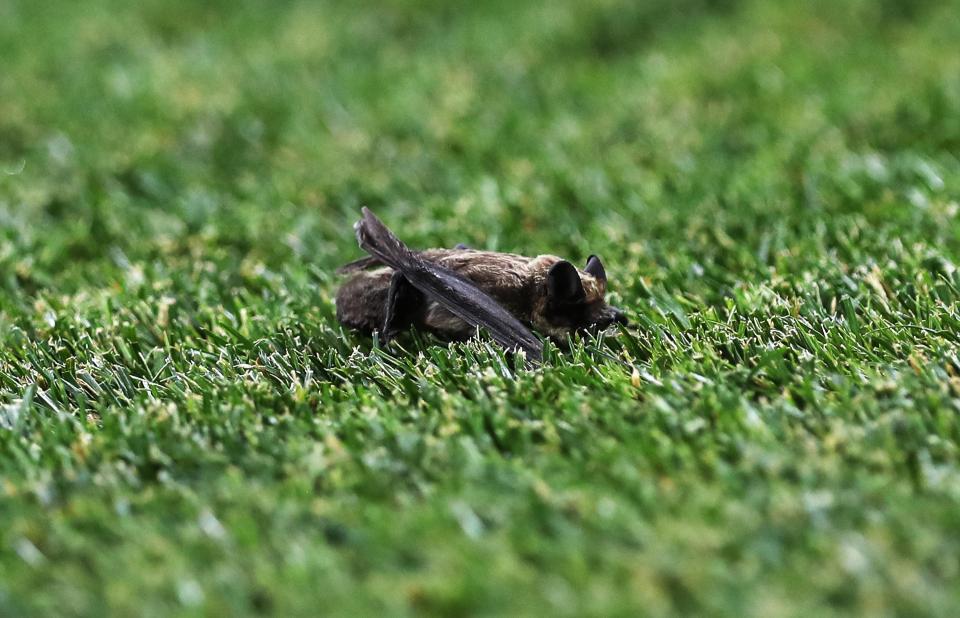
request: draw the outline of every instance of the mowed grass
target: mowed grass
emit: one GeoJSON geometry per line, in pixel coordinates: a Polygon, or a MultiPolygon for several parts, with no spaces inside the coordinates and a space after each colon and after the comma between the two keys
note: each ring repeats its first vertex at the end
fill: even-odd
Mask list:
{"type": "Polygon", "coordinates": [[[0,610],[2,615],[592,615],[955,615],[960,608],[960,8],[957,2],[700,0],[510,2],[6,1],[0,5],[0,610]],[[388,348],[341,329],[334,319],[335,266],[360,255],[349,227],[367,204],[413,246],[471,246],[583,260],[594,252],[606,261],[613,303],[628,309],[633,325],[623,333],[549,349],[544,367],[524,370],[484,339],[449,347],[415,334],[388,348]]]}

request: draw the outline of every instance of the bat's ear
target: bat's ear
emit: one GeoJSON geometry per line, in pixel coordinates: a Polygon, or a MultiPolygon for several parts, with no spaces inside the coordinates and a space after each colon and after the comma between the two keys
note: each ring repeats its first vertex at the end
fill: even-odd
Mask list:
{"type": "Polygon", "coordinates": [[[600,281],[605,282],[607,278],[603,265],[598,256],[592,255],[588,259],[584,271],[600,281]]]}
{"type": "Polygon", "coordinates": [[[585,292],[577,269],[569,262],[562,260],[551,266],[547,276],[547,284],[548,294],[551,299],[567,302],[575,302],[585,299],[585,292]]]}

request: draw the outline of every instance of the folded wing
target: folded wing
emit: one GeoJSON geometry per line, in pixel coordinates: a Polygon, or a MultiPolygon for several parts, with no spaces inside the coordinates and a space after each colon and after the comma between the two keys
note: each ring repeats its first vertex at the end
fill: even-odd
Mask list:
{"type": "Polygon", "coordinates": [[[402,273],[412,285],[455,315],[472,326],[484,328],[495,341],[508,350],[523,350],[530,361],[538,364],[542,359],[542,343],[530,330],[489,295],[465,278],[453,271],[425,260],[401,241],[365,206],[362,210],[363,218],[354,226],[360,247],[378,261],[402,273]]]}

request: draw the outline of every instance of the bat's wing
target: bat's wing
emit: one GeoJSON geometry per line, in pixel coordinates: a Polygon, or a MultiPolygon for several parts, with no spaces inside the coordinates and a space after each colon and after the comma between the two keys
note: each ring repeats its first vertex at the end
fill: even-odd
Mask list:
{"type": "Polygon", "coordinates": [[[484,328],[500,345],[510,350],[523,350],[529,360],[537,364],[542,360],[542,342],[514,316],[489,295],[465,278],[451,270],[427,261],[407,247],[367,208],[362,208],[363,217],[355,226],[356,235],[360,246],[378,261],[402,273],[409,283],[471,326],[484,328]]]}
{"type": "MultiPolygon", "coordinates": [[[[378,258],[371,256],[365,256],[343,265],[336,269],[335,273],[341,275],[351,274],[384,264],[378,258]]],[[[459,243],[453,248],[457,250],[470,250],[470,247],[462,243],[459,243]]]]}
{"type": "Polygon", "coordinates": [[[341,275],[355,273],[381,264],[380,260],[372,256],[365,256],[365,257],[352,261],[336,269],[335,273],[341,275]]]}

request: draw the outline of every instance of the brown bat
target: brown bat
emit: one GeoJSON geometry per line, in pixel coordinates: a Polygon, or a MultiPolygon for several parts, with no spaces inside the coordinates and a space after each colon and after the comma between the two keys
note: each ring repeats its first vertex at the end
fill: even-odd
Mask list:
{"type": "Polygon", "coordinates": [[[574,332],[597,332],[616,324],[627,324],[625,313],[604,301],[607,280],[603,265],[597,256],[590,256],[582,271],[557,256],[543,255],[531,258],[515,254],[473,250],[461,245],[453,249],[410,250],[367,209],[362,208],[363,218],[354,225],[359,246],[371,255],[346,265],[337,272],[352,275],[339,290],[336,297],[337,319],[346,326],[368,332],[379,330],[384,341],[411,327],[421,328],[448,339],[461,340],[471,336],[481,327],[507,350],[523,350],[528,359],[538,363],[542,357],[542,344],[530,328],[561,342],[574,332]]]}

